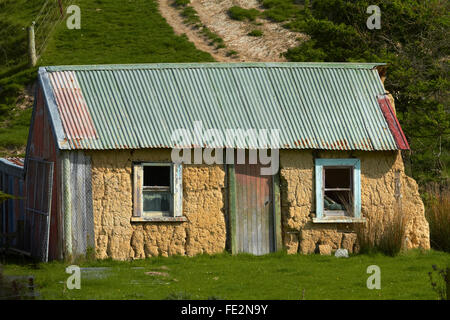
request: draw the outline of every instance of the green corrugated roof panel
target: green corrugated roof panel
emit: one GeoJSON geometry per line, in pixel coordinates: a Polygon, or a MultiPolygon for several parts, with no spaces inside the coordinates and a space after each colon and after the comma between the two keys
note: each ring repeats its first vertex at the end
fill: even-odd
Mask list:
{"type": "MultiPolygon", "coordinates": [[[[381,65],[370,63],[207,63],[191,64],[108,65],[92,66],[58,66],[41,68],[41,83],[48,87],[47,102],[56,106],[50,109],[55,124],[60,149],[108,149],[171,148],[175,146],[171,138],[174,129],[185,128],[192,132],[195,121],[201,121],[204,129],[217,129],[221,131],[228,129],[280,129],[281,148],[298,149],[355,150],[394,150],[398,149],[377,101],[377,96],[386,93],[375,67],[381,65]]],[[[254,148],[254,142],[240,139],[231,147],[254,148]]]]}

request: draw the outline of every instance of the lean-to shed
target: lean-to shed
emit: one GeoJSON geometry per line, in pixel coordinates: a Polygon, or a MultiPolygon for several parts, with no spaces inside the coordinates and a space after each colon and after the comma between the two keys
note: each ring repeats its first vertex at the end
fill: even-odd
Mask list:
{"type": "Polygon", "coordinates": [[[315,253],[320,248],[358,250],[354,225],[368,221],[385,225],[401,212],[407,217],[404,245],[408,248],[429,248],[429,232],[416,182],[405,175],[401,152],[410,148],[396,117],[393,102],[386,93],[378,71],[384,65],[364,63],[206,63],[201,64],[162,64],[41,67],[39,71],[39,80],[24,169],[26,184],[34,193],[46,195],[48,206],[28,200],[30,212],[49,211],[48,258],[54,259],[86,253],[91,247],[98,258],[130,259],[159,255],[217,253],[227,249],[234,253],[244,252],[259,254],[285,249],[290,253],[315,253]]]}

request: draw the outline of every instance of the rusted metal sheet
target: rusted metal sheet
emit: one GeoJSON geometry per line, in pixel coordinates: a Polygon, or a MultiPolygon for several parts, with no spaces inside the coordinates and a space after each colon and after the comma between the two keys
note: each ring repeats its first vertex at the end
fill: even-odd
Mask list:
{"type": "Polygon", "coordinates": [[[20,167],[23,167],[24,165],[24,158],[14,157],[9,157],[5,158],[7,161],[20,167]]]}
{"type": "Polygon", "coordinates": [[[66,137],[70,141],[74,142],[76,148],[76,142],[78,139],[93,138],[97,137],[90,113],[86,105],[81,88],[73,71],[63,71],[65,72],[50,73],[49,76],[53,88],[53,92],[57,102],[66,137]]]}
{"type": "Polygon", "coordinates": [[[274,224],[272,176],[260,176],[261,165],[235,165],[236,201],[236,232],[237,252],[242,252],[251,253],[257,255],[266,254],[275,250],[274,239],[274,224]]]}
{"type": "Polygon", "coordinates": [[[400,125],[387,95],[379,95],[378,98],[378,102],[385,118],[388,125],[389,129],[393,136],[397,145],[399,150],[409,150],[409,145],[400,125]]]}
{"type": "MultiPolygon", "coordinates": [[[[385,91],[376,69],[380,64],[340,63],[240,63],[232,64],[211,63],[199,64],[166,64],[45,67],[40,69],[41,81],[44,87],[59,149],[127,149],[180,147],[172,139],[173,132],[181,127],[193,133],[195,121],[201,121],[204,130],[217,129],[223,132],[227,129],[280,129],[280,149],[371,150],[394,150],[399,149],[378,104],[377,97],[385,91]]],[[[226,147],[247,148],[259,148],[254,139],[238,137],[237,141],[226,147]]]]}
{"type": "Polygon", "coordinates": [[[42,261],[47,262],[48,260],[49,249],[51,204],[52,204],[53,176],[54,163],[29,157],[27,165],[26,186],[25,204],[24,229],[25,233],[23,250],[30,253],[30,255],[37,258],[42,261]]]}
{"type": "MultiPolygon", "coordinates": [[[[62,250],[61,246],[62,240],[62,236],[60,226],[62,221],[61,216],[59,196],[60,184],[60,170],[58,162],[56,150],[57,146],[52,127],[52,123],[49,113],[45,107],[44,102],[44,98],[41,87],[39,88],[36,95],[32,118],[25,162],[25,174],[28,175],[28,166],[30,158],[38,159],[53,163],[53,173],[51,206],[49,239],[48,250],[48,260],[57,259],[62,258],[62,250]]],[[[42,191],[41,188],[44,188],[41,183],[36,186],[37,191],[42,191]]]]}

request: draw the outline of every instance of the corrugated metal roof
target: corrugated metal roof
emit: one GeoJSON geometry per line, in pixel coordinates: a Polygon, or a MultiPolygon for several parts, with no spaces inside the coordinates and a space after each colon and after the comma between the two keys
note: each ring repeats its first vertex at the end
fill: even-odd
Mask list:
{"type": "Polygon", "coordinates": [[[4,163],[4,164],[16,166],[22,168],[24,167],[24,158],[16,157],[8,157],[4,158],[0,158],[0,162],[4,163]]]}
{"type": "MultiPolygon", "coordinates": [[[[204,63],[196,64],[101,65],[97,66],[62,66],[41,68],[40,75],[60,149],[106,149],[171,148],[176,146],[171,137],[175,129],[184,128],[192,132],[196,121],[201,121],[204,129],[280,129],[281,148],[300,149],[355,150],[394,150],[398,148],[377,100],[385,91],[376,69],[381,64],[353,63],[204,63]]],[[[240,140],[230,147],[257,148],[253,140],[240,140]]]]}

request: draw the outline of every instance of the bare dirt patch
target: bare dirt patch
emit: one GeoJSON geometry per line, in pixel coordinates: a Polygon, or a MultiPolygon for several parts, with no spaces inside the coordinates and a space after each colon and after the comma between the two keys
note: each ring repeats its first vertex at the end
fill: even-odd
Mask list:
{"type": "Polygon", "coordinates": [[[180,15],[180,12],[176,8],[172,6],[173,0],[158,0],[160,13],[166,20],[169,25],[173,28],[175,33],[179,35],[185,34],[190,41],[194,43],[197,49],[210,53],[216,61],[222,62],[226,62],[235,61],[235,59],[226,56],[226,53],[224,49],[218,50],[211,46],[209,44],[208,40],[204,36],[200,35],[198,31],[190,26],[186,25],[183,21],[183,19],[180,15]]]}
{"type": "Polygon", "coordinates": [[[281,61],[285,61],[281,54],[290,48],[296,46],[299,40],[306,39],[306,35],[299,33],[290,31],[284,28],[278,23],[271,22],[265,19],[258,19],[254,22],[246,21],[237,21],[230,18],[227,13],[229,8],[236,5],[247,9],[254,8],[261,10],[258,0],[191,0],[191,5],[197,12],[202,23],[224,40],[227,48],[221,49],[216,49],[208,44],[208,40],[199,34],[198,30],[184,24],[183,20],[178,10],[171,5],[174,0],[159,0],[161,14],[174,29],[177,34],[186,34],[190,41],[194,43],[198,49],[208,52],[218,61],[226,62],[229,61],[258,61],[262,62],[281,61]],[[262,36],[258,37],[250,36],[247,34],[254,29],[262,30],[262,36]],[[227,57],[227,52],[234,51],[238,53],[237,57],[227,57]]]}

